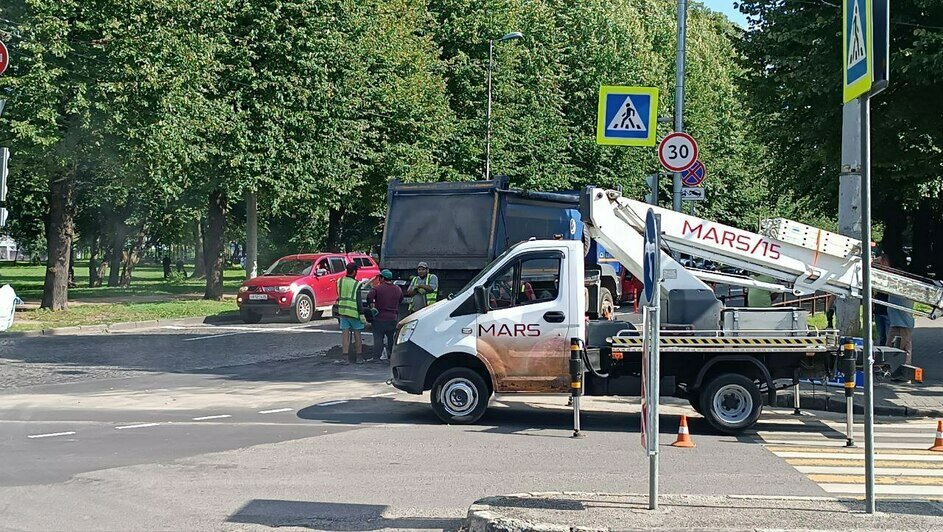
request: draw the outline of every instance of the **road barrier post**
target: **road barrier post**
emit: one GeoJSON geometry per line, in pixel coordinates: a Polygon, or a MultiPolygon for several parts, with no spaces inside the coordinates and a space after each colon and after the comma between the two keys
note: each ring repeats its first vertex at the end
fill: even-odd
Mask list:
{"type": "Polygon", "coordinates": [[[580,339],[576,338],[571,338],[570,343],[570,350],[571,354],[570,358],[571,396],[571,401],[573,408],[574,431],[572,437],[575,438],[582,438],[586,436],[581,433],[580,424],[580,398],[583,392],[582,386],[584,370],[581,355],[580,339]]]}

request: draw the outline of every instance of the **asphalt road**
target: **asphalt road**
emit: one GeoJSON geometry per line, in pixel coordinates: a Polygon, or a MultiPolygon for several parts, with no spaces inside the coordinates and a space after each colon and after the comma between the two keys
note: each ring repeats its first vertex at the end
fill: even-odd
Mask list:
{"type": "MultiPolygon", "coordinates": [[[[399,393],[386,384],[388,369],[383,365],[339,366],[331,363],[340,334],[329,320],[300,326],[277,322],[253,326],[165,328],[127,334],[0,339],[0,516],[0,529],[48,530],[241,529],[263,526],[296,526],[331,530],[432,529],[457,528],[473,500],[489,495],[529,491],[646,492],[648,463],[639,445],[637,405],[632,401],[604,398],[586,400],[583,426],[588,438],[571,440],[571,412],[560,397],[500,397],[477,426],[448,426],[437,423],[426,398],[399,393]]],[[[667,493],[825,496],[817,483],[765,447],[778,431],[817,431],[832,439],[834,431],[814,417],[793,418],[784,412],[767,414],[758,434],[734,437],[711,434],[702,419],[690,420],[697,449],[672,449],[679,413],[694,414],[688,407],[664,406],[661,489],[667,493]]]]}

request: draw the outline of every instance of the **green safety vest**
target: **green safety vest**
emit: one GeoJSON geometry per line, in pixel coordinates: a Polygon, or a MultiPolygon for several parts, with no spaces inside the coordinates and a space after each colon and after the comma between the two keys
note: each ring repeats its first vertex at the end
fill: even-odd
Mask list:
{"type": "MultiPolygon", "coordinates": [[[[425,294],[425,297],[427,305],[431,305],[437,301],[437,294],[438,294],[437,290],[425,294]]],[[[414,276],[407,290],[411,290],[418,286],[420,278],[418,276],[414,276]]],[[[429,280],[431,276],[431,272],[423,280],[423,284],[429,284],[429,280]]],[[[409,309],[413,310],[412,302],[410,302],[409,309]]]]}
{"type": "Polygon", "coordinates": [[[361,316],[358,303],[360,282],[352,278],[345,276],[339,280],[337,284],[339,296],[337,306],[339,315],[351,318],[360,319],[361,316]]]}

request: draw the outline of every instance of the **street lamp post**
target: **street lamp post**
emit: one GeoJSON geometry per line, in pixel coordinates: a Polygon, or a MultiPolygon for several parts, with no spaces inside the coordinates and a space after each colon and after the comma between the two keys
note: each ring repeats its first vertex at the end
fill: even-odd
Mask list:
{"type": "Polygon", "coordinates": [[[519,39],[523,37],[522,32],[511,32],[496,40],[489,40],[489,52],[487,82],[487,120],[486,143],[486,158],[485,179],[490,181],[491,148],[490,150],[492,129],[491,123],[492,107],[492,82],[493,60],[493,54],[494,44],[506,41],[519,39]]]}

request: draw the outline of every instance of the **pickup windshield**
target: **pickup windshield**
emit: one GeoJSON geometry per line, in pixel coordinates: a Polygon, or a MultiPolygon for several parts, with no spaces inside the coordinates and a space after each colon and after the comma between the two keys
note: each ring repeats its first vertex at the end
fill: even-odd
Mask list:
{"type": "Polygon", "coordinates": [[[312,262],[303,260],[293,259],[280,259],[273,264],[265,271],[263,275],[268,276],[280,275],[281,276],[294,276],[307,275],[311,272],[312,266],[312,262]]]}

